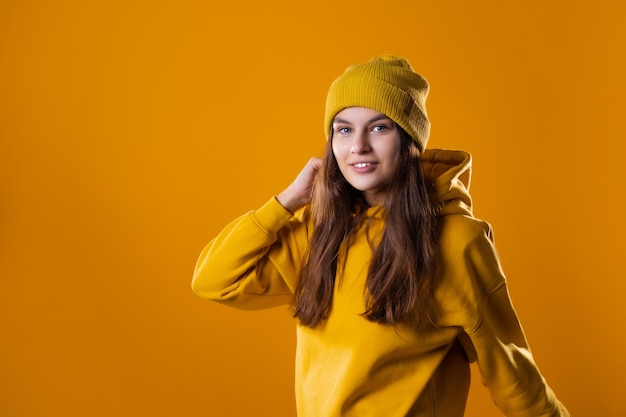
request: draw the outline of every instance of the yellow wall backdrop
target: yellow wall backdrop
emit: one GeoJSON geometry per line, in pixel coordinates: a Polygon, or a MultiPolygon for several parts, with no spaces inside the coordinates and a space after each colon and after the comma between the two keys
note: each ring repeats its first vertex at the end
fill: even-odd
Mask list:
{"type": "MultiPolygon", "coordinates": [[[[285,307],[259,312],[240,312],[197,298],[189,288],[197,253],[231,218],[256,207],[287,185],[311,155],[318,155],[323,145],[323,105],[328,84],[348,66],[385,52],[405,56],[432,84],[428,108],[433,124],[430,147],[463,148],[474,153],[473,194],[476,214],[492,223],[514,301],[541,370],[564,403],[577,416],[625,416],[623,376],[626,311],[624,183],[626,68],[626,2],[616,1],[473,1],[343,0],[139,1],[4,0],[0,5],[0,415],[9,417],[134,416],[293,416],[294,323],[285,307]]],[[[467,417],[500,416],[475,371],[467,417]]]]}

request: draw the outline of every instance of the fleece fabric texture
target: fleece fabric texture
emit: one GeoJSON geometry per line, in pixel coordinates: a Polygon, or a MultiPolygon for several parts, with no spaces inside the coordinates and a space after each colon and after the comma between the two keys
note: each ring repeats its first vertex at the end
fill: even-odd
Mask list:
{"type": "MultiPolygon", "coordinates": [[[[477,361],[483,381],[504,415],[511,417],[568,417],[569,413],[556,397],[537,367],[510,299],[505,278],[494,245],[491,228],[486,222],[473,217],[469,189],[472,157],[464,151],[427,150],[422,157],[426,178],[436,187],[436,195],[443,205],[440,213],[436,288],[429,310],[430,321],[419,325],[401,324],[397,328],[368,321],[361,315],[365,310],[365,284],[371,253],[370,242],[379,243],[384,227],[384,215],[379,207],[371,207],[349,246],[345,263],[336,280],[332,310],[327,321],[313,329],[297,325],[296,380],[296,402],[299,417],[463,417],[470,380],[469,362],[477,361]]],[[[197,262],[192,288],[199,295],[239,309],[261,309],[290,303],[310,234],[310,228],[302,219],[301,212],[292,215],[273,197],[265,205],[234,220],[204,248],[197,262]]]]}

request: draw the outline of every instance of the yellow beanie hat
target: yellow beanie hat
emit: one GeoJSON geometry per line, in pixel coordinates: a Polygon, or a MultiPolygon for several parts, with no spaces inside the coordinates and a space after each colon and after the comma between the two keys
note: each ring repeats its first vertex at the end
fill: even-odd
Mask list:
{"type": "Polygon", "coordinates": [[[367,107],[383,113],[404,129],[413,139],[422,152],[425,148],[429,137],[430,125],[427,115],[425,104],[429,88],[428,82],[420,75],[414,72],[410,64],[406,59],[389,55],[382,55],[365,63],[351,66],[331,84],[327,97],[324,123],[327,135],[330,134],[332,122],[336,114],[347,107],[367,107]]]}

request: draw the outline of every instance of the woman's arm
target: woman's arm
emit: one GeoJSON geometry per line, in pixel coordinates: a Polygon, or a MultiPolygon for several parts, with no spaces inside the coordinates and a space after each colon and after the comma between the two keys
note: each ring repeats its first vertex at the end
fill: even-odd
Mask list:
{"type": "Polygon", "coordinates": [[[236,219],[224,228],[202,251],[197,262],[192,282],[192,288],[195,293],[202,297],[243,309],[253,309],[266,308],[289,303],[291,299],[291,284],[297,279],[299,258],[298,248],[291,245],[297,242],[289,235],[292,228],[287,225],[293,216],[274,197],[259,209],[247,213],[236,219]],[[279,241],[279,233],[284,227],[283,239],[279,241]]]}
{"type": "Polygon", "coordinates": [[[299,274],[303,254],[306,249],[308,233],[300,218],[291,214],[308,202],[312,183],[319,167],[319,159],[312,158],[291,185],[277,197],[270,200],[259,209],[247,213],[231,222],[203,249],[197,262],[191,288],[200,296],[243,309],[260,309],[289,303],[299,274]]]}
{"type": "Polygon", "coordinates": [[[496,403],[507,417],[568,417],[569,413],[559,401],[536,365],[519,320],[511,302],[506,283],[491,237],[490,229],[480,238],[475,240],[465,254],[474,278],[482,284],[476,288],[490,289],[484,293],[478,312],[478,320],[472,328],[465,329],[473,347],[483,382],[489,389],[496,403]]]}
{"type": "Polygon", "coordinates": [[[507,417],[568,417],[569,413],[560,402],[541,374],[536,364],[510,300],[506,285],[503,285],[493,292],[485,302],[483,310],[483,317],[477,328],[468,334],[476,353],[477,362],[483,382],[489,389],[496,403],[507,417]]]}

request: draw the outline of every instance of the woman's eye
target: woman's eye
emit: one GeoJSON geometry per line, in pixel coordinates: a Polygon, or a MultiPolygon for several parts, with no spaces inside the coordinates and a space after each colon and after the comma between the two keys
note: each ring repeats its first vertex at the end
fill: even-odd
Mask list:
{"type": "Polygon", "coordinates": [[[350,132],[350,128],[346,127],[340,127],[336,129],[338,133],[346,134],[350,132]]]}
{"type": "Polygon", "coordinates": [[[382,132],[386,130],[387,130],[387,126],[381,125],[376,125],[375,127],[374,125],[373,131],[378,132],[382,132]]]}

